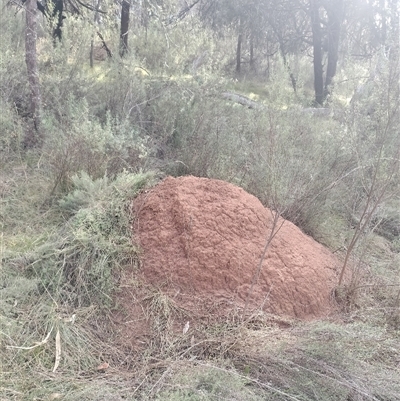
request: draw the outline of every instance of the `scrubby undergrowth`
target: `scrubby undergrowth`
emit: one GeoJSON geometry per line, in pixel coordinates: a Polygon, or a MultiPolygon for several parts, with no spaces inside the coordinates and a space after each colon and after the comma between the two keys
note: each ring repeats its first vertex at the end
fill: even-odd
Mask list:
{"type": "Polygon", "coordinates": [[[378,54],[365,61],[343,64],[325,114],[310,108],[310,65],[307,57],[296,56],[297,94],[291,88],[287,66],[277,54],[268,58],[268,73],[234,77],[227,49],[232,47],[231,35],[216,40],[198,24],[191,26],[190,35],[180,26],[169,31],[152,26],[135,39],[134,51],[121,60],[118,56],[89,68],[87,56],[93,34],[80,19],[69,18],[62,45],[54,47],[46,28],[40,32],[38,46],[43,108],[41,147],[27,149],[22,145],[29,121],[22,20],[2,2],[0,54],[0,260],[0,346],[1,374],[0,398],[6,400],[248,400],[400,400],[400,292],[399,273],[400,257],[399,118],[398,67],[378,54]],[[258,314],[244,320],[233,314],[218,322],[200,322],[199,339],[172,331],[171,320],[178,311],[172,300],[151,288],[140,288],[148,302],[148,320],[155,334],[139,353],[121,340],[113,316],[124,307],[115,303],[115,291],[124,291],[120,271],[139,268],[139,251],[132,241],[132,197],[166,175],[191,175],[220,179],[239,185],[343,258],[348,255],[347,269],[352,271],[352,280],[338,287],[336,295],[342,311],[330,319],[307,323],[258,314]],[[243,98],[252,109],[222,94],[227,92],[243,98]],[[193,61],[203,53],[203,63],[195,71],[193,61]]]}
{"type": "MultiPolygon", "coordinates": [[[[400,393],[398,291],[388,281],[390,271],[396,276],[395,253],[391,251],[387,240],[377,237],[369,242],[371,265],[360,277],[356,287],[341,300],[342,313],[328,320],[309,323],[280,319],[274,316],[254,315],[244,321],[233,314],[218,322],[203,322],[196,333],[195,341],[190,335],[177,335],[171,324],[177,311],[171,300],[160,294],[149,293],[149,318],[155,336],[139,354],[118,338],[119,329],[112,317],[114,309],[123,307],[113,303],[113,292],[117,288],[120,269],[137,269],[137,251],[131,243],[132,212],[129,208],[130,201],[139,191],[155,182],[153,174],[135,174],[123,173],[112,179],[105,177],[95,180],[83,173],[72,177],[73,190],[47,209],[46,216],[56,216],[52,231],[26,249],[9,242],[2,241],[2,266],[0,303],[2,316],[2,398],[14,400],[34,399],[97,400],[151,399],[160,400],[203,400],[222,399],[261,400],[266,398],[275,400],[344,399],[354,397],[365,400],[397,400],[400,393]],[[61,357],[56,366],[58,352],[61,357]]],[[[37,220],[44,212],[39,206],[36,210],[37,220]]],[[[10,228],[17,230],[20,222],[10,228]]]]}

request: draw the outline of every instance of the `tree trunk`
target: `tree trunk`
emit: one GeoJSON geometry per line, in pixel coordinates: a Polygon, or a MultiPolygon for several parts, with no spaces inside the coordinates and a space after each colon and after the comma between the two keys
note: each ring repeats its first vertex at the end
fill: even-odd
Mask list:
{"type": "Polygon", "coordinates": [[[57,40],[60,42],[62,39],[62,33],[63,21],[65,17],[63,14],[64,8],[64,0],[50,0],[51,6],[50,6],[52,10],[51,19],[53,26],[53,45],[56,46],[57,44],[57,40]]]}
{"type": "Polygon", "coordinates": [[[27,129],[24,140],[24,145],[27,147],[32,147],[38,143],[40,138],[39,129],[40,131],[40,119],[41,99],[39,77],[37,58],[36,42],[37,40],[37,21],[36,23],[37,7],[36,0],[26,0],[25,5],[26,24],[25,33],[25,58],[27,69],[27,73],[30,92],[29,107],[29,114],[32,118],[33,126],[27,129]]]}
{"type": "Polygon", "coordinates": [[[122,0],[121,15],[121,20],[120,43],[120,56],[122,57],[127,53],[128,49],[128,34],[130,18],[130,0],[122,0]]]}
{"type": "Polygon", "coordinates": [[[391,27],[391,31],[389,47],[390,47],[389,54],[389,59],[393,62],[399,67],[400,57],[400,19],[399,0],[390,0],[390,11],[391,27]]]}
{"type": "Polygon", "coordinates": [[[241,53],[242,39],[242,35],[241,32],[238,36],[237,44],[236,59],[236,73],[239,74],[240,74],[241,70],[241,53]]]}
{"type": "Polygon", "coordinates": [[[89,56],[90,68],[93,68],[94,66],[94,40],[92,35],[92,37],[90,47],[90,52],[89,56]]]}
{"type": "Polygon", "coordinates": [[[249,43],[250,49],[250,61],[249,59],[250,69],[251,71],[255,71],[254,51],[254,36],[252,32],[250,35],[249,43]]]}
{"type": "Polygon", "coordinates": [[[330,92],[330,86],[336,73],[338,59],[338,55],[340,38],[340,34],[341,26],[343,18],[343,0],[331,0],[325,7],[327,12],[328,20],[327,34],[328,36],[328,59],[325,83],[324,92],[324,101],[330,92]]]}
{"type": "Polygon", "coordinates": [[[284,48],[284,42],[281,36],[277,35],[278,38],[280,51],[284,65],[287,70],[288,71],[294,93],[297,93],[297,81],[295,76],[292,71],[288,61],[286,55],[287,54],[284,48]]]}
{"type": "Polygon", "coordinates": [[[379,0],[379,10],[381,11],[380,15],[381,19],[381,36],[380,34],[381,40],[381,42],[386,48],[387,44],[387,22],[388,24],[387,17],[388,17],[386,11],[385,13],[386,5],[386,0],[379,0]]]}
{"type": "Polygon", "coordinates": [[[323,76],[322,53],[322,34],[320,18],[319,11],[320,5],[318,0],[310,0],[310,13],[312,29],[313,56],[314,76],[315,104],[322,105],[324,101],[324,87],[323,76]]]}
{"type": "Polygon", "coordinates": [[[392,89],[395,96],[399,97],[400,91],[400,19],[399,0],[391,0],[390,4],[391,24],[391,34],[389,46],[390,75],[392,89]]]}
{"type": "MultiPolygon", "coordinates": [[[[98,10],[100,9],[101,1],[102,0],[94,0],[93,5],[95,9],[94,14],[94,24],[97,25],[100,23],[99,12],[98,10]]],[[[90,54],[90,67],[93,68],[94,64],[94,35],[93,33],[91,41],[90,54]]]]}

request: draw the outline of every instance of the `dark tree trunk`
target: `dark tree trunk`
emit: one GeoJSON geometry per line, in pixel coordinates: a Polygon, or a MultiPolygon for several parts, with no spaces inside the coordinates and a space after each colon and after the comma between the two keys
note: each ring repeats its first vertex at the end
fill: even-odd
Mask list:
{"type": "Polygon", "coordinates": [[[90,51],[89,58],[90,68],[93,68],[94,66],[94,40],[92,36],[90,47],[90,51]]]}
{"type": "Polygon", "coordinates": [[[40,126],[40,117],[41,99],[36,47],[37,35],[37,24],[36,20],[37,8],[36,0],[26,0],[25,5],[26,22],[25,35],[25,58],[27,69],[27,73],[30,92],[29,111],[33,124],[33,128],[28,126],[24,140],[24,145],[27,147],[35,146],[39,142],[40,136],[39,132],[40,126]]]}
{"type": "Polygon", "coordinates": [[[52,16],[54,25],[55,23],[53,30],[53,41],[55,47],[57,43],[57,38],[59,42],[60,41],[62,40],[62,30],[64,17],[63,13],[64,9],[64,0],[52,0],[52,5],[53,9],[52,16]]]}
{"type": "Polygon", "coordinates": [[[312,29],[313,56],[314,76],[315,104],[322,105],[324,101],[324,84],[323,79],[322,48],[322,34],[320,17],[319,13],[320,5],[318,0],[310,0],[310,13],[312,29]]]}
{"type": "Polygon", "coordinates": [[[122,57],[127,53],[128,49],[128,34],[130,18],[130,0],[122,0],[121,15],[121,20],[120,43],[120,56],[122,57]]]}
{"type": "Polygon", "coordinates": [[[238,36],[237,44],[236,57],[236,73],[239,74],[240,74],[241,70],[241,53],[242,39],[242,35],[241,32],[238,36]]]}
{"type": "MultiPolygon", "coordinates": [[[[100,23],[99,13],[98,9],[99,11],[101,4],[101,0],[94,0],[94,1],[93,5],[95,10],[94,13],[94,24],[97,25],[100,23]]],[[[94,64],[94,33],[91,40],[90,55],[90,67],[93,68],[94,64]]]]}
{"type": "Polygon", "coordinates": [[[250,68],[253,72],[255,70],[254,55],[254,35],[252,34],[250,34],[250,39],[249,43],[250,49],[250,61],[249,59],[250,68]]]}
{"type": "Polygon", "coordinates": [[[341,25],[343,20],[343,0],[332,0],[327,3],[325,7],[327,12],[328,22],[327,30],[328,40],[328,58],[326,75],[324,93],[324,101],[330,92],[330,86],[336,73],[338,58],[341,25]]]}

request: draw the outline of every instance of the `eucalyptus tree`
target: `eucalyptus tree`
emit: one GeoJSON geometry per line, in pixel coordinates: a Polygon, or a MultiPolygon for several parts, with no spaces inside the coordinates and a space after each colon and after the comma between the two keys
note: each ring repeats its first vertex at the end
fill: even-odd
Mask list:
{"type": "Polygon", "coordinates": [[[236,36],[236,46],[235,67],[236,73],[240,74],[242,70],[243,56],[243,49],[245,44],[248,44],[249,52],[249,66],[254,69],[254,63],[255,57],[254,55],[255,45],[266,34],[265,11],[268,0],[203,0],[200,5],[199,10],[200,18],[217,33],[221,35],[223,30],[232,30],[236,36]]]}
{"type": "Polygon", "coordinates": [[[266,29],[268,29],[268,35],[272,42],[278,49],[284,64],[289,74],[293,89],[296,93],[297,87],[297,79],[291,68],[288,55],[300,55],[306,53],[311,44],[310,33],[310,23],[307,12],[304,6],[301,2],[292,0],[269,0],[266,4],[266,8],[264,12],[266,29]]]}
{"type": "Polygon", "coordinates": [[[128,38],[129,30],[130,16],[131,0],[122,0],[121,3],[121,9],[120,32],[120,56],[123,57],[126,53],[128,50],[128,38]]]}
{"type": "Polygon", "coordinates": [[[165,18],[165,10],[169,7],[169,3],[173,3],[173,1],[159,0],[117,0],[117,2],[120,6],[120,56],[122,57],[129,51],[128,38],[131,25],[134,25],[136,29],[144,28],[147,35],[148,24],[151,19],[157,20],[160,22],[165,18]]]}
{"type": "Polygon", "coordinates": [[[372,60],[377,53],[394,60],[394,65],[399,62],[400,35],[399,22],[399,0],[309,0],[308,8],[312,29],[312,37],[314,73],[315,102],[319,105],[324,103],[331,91],[339,59],[339,55],[343,58],[352,61],[372,60]]]}
{"type": "Polygon", "coordinates": [[[27,147],[31,147],[39,143],[40,138],[41,108],[41,96],[36,44],[37,40],[37,5],[35,0],[26,0],[24,3],[26,24],[25,29],[25,58],[27,69],[27,73],[30,92],[29,101],[29,114],[33,123],[33,128],[28,125],[24,140],[24,145],[27,147]]]}
{"type": "Polygon", "coordinates": [[[343,46],[351,57],[362,60],[369,59],[375,54],[383,48],[387,51],[391,47],[390,43],[394,41],[398,43],[399,37],[398,27],[399,5],[399,0],[345,0],[346,17],[343,26],[343,46]]]}
{"type": "Polygon", "coordinates": [[[316,105],[322,105],[328,96],[337,68],[339,49],[341,27],[344,16],[344,4],[343,0],[309,0],[308,10],[311,22],[312,34],[313,61],[314,71],[314,79],[315,101],[316,105]],[[324,68],[323,63],[324,53],[327,53],[327,63],[326,72],[324,75],[324,68]]]}

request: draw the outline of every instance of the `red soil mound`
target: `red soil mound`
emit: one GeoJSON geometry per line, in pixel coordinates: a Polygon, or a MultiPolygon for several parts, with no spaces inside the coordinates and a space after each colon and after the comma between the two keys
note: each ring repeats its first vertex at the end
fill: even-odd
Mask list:
{"type": "Polygon", "coordinates": [[[273,226],[273,215],[259,200],[242,189],[223,181],[191,177],[173,178],[169,177],[147,193],[136,199],[134,205],[138,218],[135,230],[142,250],[142,272],[145,281],[158,287],[186,307],[206,305],[209,300],[224,306],[220,313],[226,313],[229,307],[243,308],[247,301],[249,308],[262,307],[266,312],[302,318],[311,318],[327,314],[331,307],[331,292],[335,284],[337,261],[330,251],[303,233],[289,221],[280,220],[277,227],[281,227],[269,246],[257,279],[257,272],[266,242],[273,226]]]}

